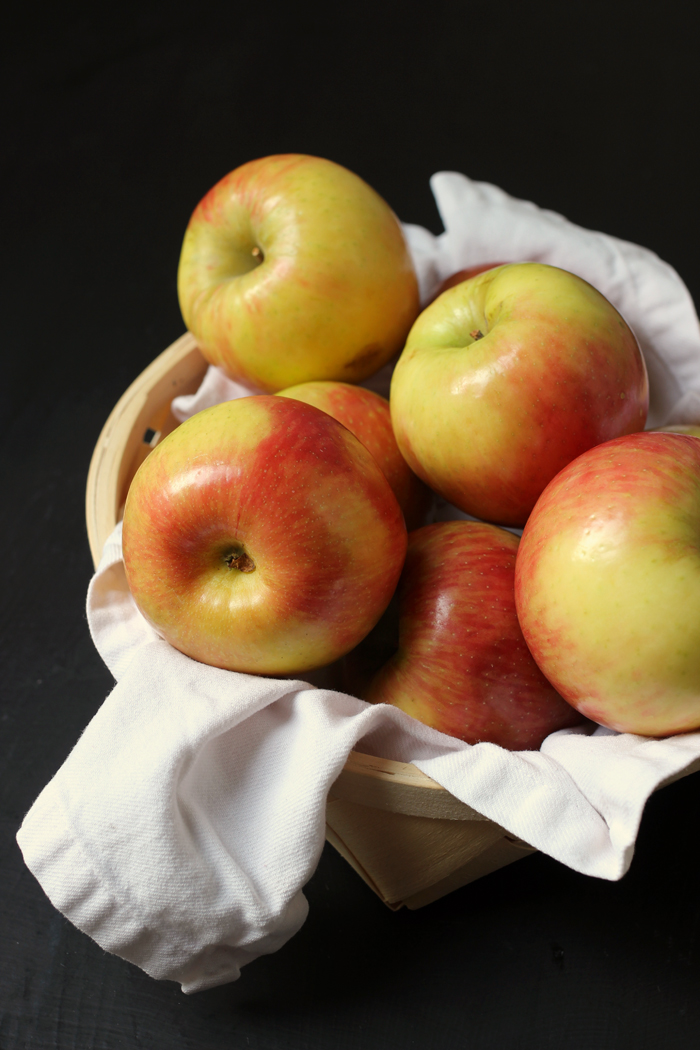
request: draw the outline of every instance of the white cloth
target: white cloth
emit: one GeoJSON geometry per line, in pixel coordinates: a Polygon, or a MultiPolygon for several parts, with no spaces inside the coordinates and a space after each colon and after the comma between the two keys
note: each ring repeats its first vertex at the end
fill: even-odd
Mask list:
{"type": "MultiPolygon", "coordinates": [[[[187,993],[236,979],[242,965],[281,946],[303,923],[307,908],[303,887],[315,868],[323,844],[325,800],[351,749],[415,764],[468,805],[572,869],[605,879],[618,880],[629,867],[644,803],[657,786],[700,766],[700,732],[658,741],[598,728],[592,735],[573,729],[552,734],[537,752],[512,753],[490,744],[469,745],[435,732],[398,711],[304,683],[234,674],[195,663],[163,642],[137,612],[126,585],[118,528],[108,543],[88,593],[88,619],[94,643],[118,682],[60,770],[34,803],[17,837],[26,861],[57,908],[105,948],[137,964],[154,977],[178,980],[187,993]]],[[[437,238],[418,227],[406,227],[425,298],[449,272],[482,262],[537,259],[574,269],[611,298],[635,328],[648,358],[659,420],[678,412],[692,415],[692,393],[700,391],[700,331],[688,293],[673,270],[644,249],[577,228],[560,217],[453,173],[440,173],[432,184],[447,230],[437,238]]],[[[181,419],[209,403],[247,393],[211,369],[199,394],[176,400],[181,419]]]]}

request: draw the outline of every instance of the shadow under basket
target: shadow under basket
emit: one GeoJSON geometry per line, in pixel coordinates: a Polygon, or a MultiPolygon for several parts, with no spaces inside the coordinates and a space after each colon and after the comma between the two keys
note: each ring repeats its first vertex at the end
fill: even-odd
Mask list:
{"type": "MultiPolygon", "coordinates": [[[[468,883],[532,853],[534,849],[450,794],[415,766],[352,752],[330,792],[327,805],[327,838],[386,905],[395,910],[402,907],[417,909],[468,883]]],[[[124,393],[108,418],[95,447],[88,474],[86,498],[87,531],[93,562],[97,567],[105,542],[122,516],[127,491],[136,472],[151,450],[178,425],[169,407],[175,396],[196,392],[208,366],[191,333],[186,333],[155,359],[124,393]]]]}

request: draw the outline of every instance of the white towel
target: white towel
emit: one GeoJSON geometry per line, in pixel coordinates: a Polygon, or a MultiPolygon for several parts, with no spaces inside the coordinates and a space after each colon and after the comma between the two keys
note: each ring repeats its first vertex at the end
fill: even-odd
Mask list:
{"type": "MultiPolygon", "coordinates": [[[[491,744],[468,745],[434,731],[394,709],[297,682],[254,677],[207,667],[170,648],[145,622],[134,606],[126,584],[118,528],[110,539],[88,593],[88,619],[94,642],[118,683],[30,811],[17,837],[26,861],[57,908],[107,950],[133,962],[155,977],[177,980],[188,993],[237,979],[241,966],[282,946],[303,923],[308,908],[302,890],[313,872],[324,842],[325,800],[351,749],[415,764],[460,799],[527,842],[581,873],[618,880],[629,867],[644,803],[657,786],[700,766],[700,732],[658,741],[598,728],[591,736],[579,728],[551,734],[538,752],[511,753],[491,744]]],[[[420,227],[406,226],[424,300],[456,269],[487,262],[538,260],[576,271],[606,294],[635,329],[649,366],[653,409],[649,425],[670,421],[700,421],[700,331],[689,293],[674,270],[645,249],[572,225],[559,216],[455,173],[438,173],[431,182],[447,232],[437,237],[420,227]]],[[[180,419],[210,404],[250,392],[211,368],[198,394],[176,400],[180,419]]],[[[370,384],[381,389],[388,372],[370,384]]]]}

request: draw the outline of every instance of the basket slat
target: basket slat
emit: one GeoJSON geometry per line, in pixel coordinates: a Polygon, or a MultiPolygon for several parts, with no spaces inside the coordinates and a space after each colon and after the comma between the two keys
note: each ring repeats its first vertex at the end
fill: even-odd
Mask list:
{"type": "Polygon", "coordinates": [[[131,385],[117,403],[107,420],[98,439],[89,468],[86,492],[86,517],[88,536],[93,563],[97,566],[105,543],[119,520],[129,485],[136,471],[152,448],[142,440],[146,430],[151,429],[163,437],[178,424],[170,412],[170,403],[175,396],[196,391],[208,367],[189,331],[158,356],[131,385]]]}

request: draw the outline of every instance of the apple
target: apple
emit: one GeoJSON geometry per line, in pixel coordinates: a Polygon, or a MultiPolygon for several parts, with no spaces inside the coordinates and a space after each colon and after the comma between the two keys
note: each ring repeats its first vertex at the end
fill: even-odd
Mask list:
{"type": "Polygon", "coordinates": [[[295,399],[313,405],[332,416],[350,430],[372,454],[384,473],[401,507],[409,530],[424,524],[433,499],[432,494],[408,466],[398,448],[392,427],[389,402],[378,394],[362,387],[334,381],[317,381],[297,385],[280,391],[278,395],[295,399]]]}
{"type": "Polygon", "coordinates": [[[260,394],[227,402],[196,414],[165,438],[143,462],[128,491],[123,524],[123,552],[128,583],[138,608],[159,633],[176,648],[199,661],[230,670],[261,674],[294,674],[328,664],[351,649],[372,629],[393,596],[406,551],[406,530],[399,506],[375,459],[351,433],[329,415],[309,405],[286,398],[260,394]]]}
{"type": "Polygon", "coordinates": [[[509,532],[489,524],[453,520],[427,526],[409,534],[407,558],[399,587],[399,650],[370,683],[365,698],[374,703],[390,703],[432,727],[473,744],[487,740],[513,750],[537,749],[550,732],[582,722],[581,716],[560,697],[535,664],[519,628],[514,599],[514,576],[518,538],[509,532]]]}
{"type": "Polygon", "coordinates": [[[420,308],[417,279],[401,225],[387,203],[358,176],[331,161],[311,156],[290,154],[267,157],[244,164],[219,181],[196,207],[185,233],[178,273],[178,294],[185,324],[194,334],[205,357],[232,377],[264,391],[276,391],[307,380],[328,379],[356,382],[374,373],[402,349],[407,333],[420,308]]]}
{"type": "Polygon", "coordinates": [[[589,718],[611,729],[651,736],[664,736],[700,728],[700,443],[694,436],[648,432],[619,438],[589,450],[566,467],[546,488],[526,524],[518,553],[516,571],[516,604],[524,636],[539,667],[567,701],[589,718]]]}
{"type": "Polygon", "coordinates": [[[595,444],[644,428],[648,405],[648,382],[644,361],[632,331],[611,304],[589,284],[571,273],[544,264],[522,263],[489,270],[443,293],[416,319],[393,375],[390,396],[392,421],[399,448],[414,472],[449,502],[477,518],[512,526],[522,526],[548,481],[570,461],[595,444]]]}

